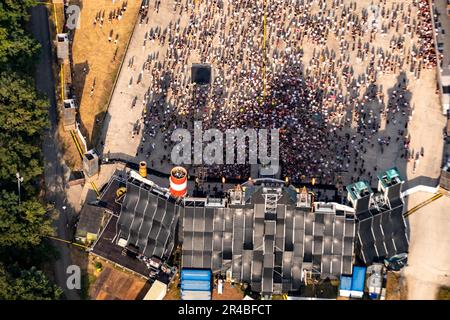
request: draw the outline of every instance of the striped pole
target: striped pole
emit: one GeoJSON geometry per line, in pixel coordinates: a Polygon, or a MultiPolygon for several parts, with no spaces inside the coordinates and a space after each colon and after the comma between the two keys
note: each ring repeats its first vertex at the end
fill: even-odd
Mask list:
{"type": "Polygon", "coordinates": [[[181,167],[176,167],[171,170],[171,174],[169,179],[170,181],[170,192],[172,196],[176,198],[183,197],[186,195],[187,191],[187,172],[185,168],[181,167]]]}

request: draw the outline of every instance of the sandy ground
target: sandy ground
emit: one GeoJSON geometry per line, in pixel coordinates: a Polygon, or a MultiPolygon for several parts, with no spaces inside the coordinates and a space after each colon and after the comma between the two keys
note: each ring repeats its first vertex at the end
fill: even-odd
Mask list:
{"type": "MultiPolygon", "coordinates": [[[[403,275],[406,277],[408,289],[408,299],[435,299],[438,292],[439,287],[443,285],[450,285],[450,233],[447,231],[450,230],[450,197],[446,195],[431,203],[412,214],[407,220],[410,230],[410,245],[409,250],[408,265],[403,271],[403,275]]],[[[409,197],[408,204],[409,209],[422,202],[430,198],[432,194],[420,192],[409,197]]]]}
{"type": "Polygon", "coordinates": [[[179,273],[178,272],[176,276],[173,280],[169,285],[167,293],[163,299],[164,300],[180,300],[181,298],[181,293],[179,288],[178,287],[178,286],[180,283],[179,273]]]}
{"type": "Polygon", "coordinates": [[[403,300],[407,298],[407,285],[405,279],[397,272],[388,272],[387,274],[386,287],[386,295],[385,299],[388,300],[403,300]]]}
{"type": "Polygon", "coordinates": [[[441,167],[444,147],[443,130],[446,120],[442,114],[438,96],[435,94],[436,84],[436,72],[434,69],[423,72],[420,80],[411,85],[413,111],[412,118],[409,124],[409,130],[408,132],[411,136],[411,146],[415,153],[419,152],[422,147],[424,150],[424,156],[420,158],[417,164],[416,170],[414,170],[414,161],[408,161],[406,171],[401,172],[407,181],[403,189],[406,189],[421,184],[433,186],[437,185],[441,167]]]}

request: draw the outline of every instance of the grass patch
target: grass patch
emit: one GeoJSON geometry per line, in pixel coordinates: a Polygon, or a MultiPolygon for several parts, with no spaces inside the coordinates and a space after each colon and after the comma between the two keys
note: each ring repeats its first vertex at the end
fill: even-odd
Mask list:
{"type": "Polygon", "coordinates": [[[88,273],[83,273],[81,279],[81,289],[80,296],[82,300],[88,300],[90,299],[89,290],[92,284],[96,281],[97,277],[95,275],[88,273]]]}
{"type": "Polygon", "coordinates": [[[443,287],[440,287],[438,292],[437,299],[440,300],[450,300],[450,287],[446,286],[441,286],[443,287]]]}

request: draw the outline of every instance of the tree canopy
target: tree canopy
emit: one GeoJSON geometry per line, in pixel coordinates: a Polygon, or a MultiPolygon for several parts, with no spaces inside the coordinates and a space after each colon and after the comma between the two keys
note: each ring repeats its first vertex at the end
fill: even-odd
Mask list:
{"type": "Polygon", "coordinates": [[[32,63],[32,59],[39,50],[39,45],[33,38],[29,36],[23,28],[23,24],[28,20],[28,16],[27,9],[36,4],[35,0],[23,0],[19,1],[15,0],[0,0],[0,71],[11,70],[18,68],[28,67],[32,63]]]}
{"type": "Polygon", "coordinates": [[[36,258],[36,252],[42,252],[45,246],[44,237],[53,233],[50,219],[46,212],[46,208],[40,196],[40,186],[42,181],[43,165],[41,148],[43,134],[48,125],[48,101],[37,93],[33,80],[34,66],[40,46],[26,31],[25,25],[28,20],[28,9],[37,3],[33,0],[0,0],[0,299],[59,299],[62,291],[54,286],[41,270],[36,269],[42,261],[36,258]],[[17,172],[23,177],[19,204],[17,172]]]}
{"type": "Polygon", "coordinates": [[[6,268],[0,263],[0,300],[46,300],[59,299],[62,294],[62,290],[50,282],[43,272],[34,267],[27,270],[21,270],[14,267],[9,268],[13,270],[7,271],[6,268]]]}
{"type": "Polygon", "coordinates": [[[2,191],[0,198],[0,247],[13,247],[16,249],[26,249],[40,244],[41,240],[43,236],[52,234],[52,229],[50,221],[46,216],[46,211],[40,202],[33,200],[24,200],[19,207],[18,202],[18,195],[2,191]]]}
{"type": "Polygon", "coordinates": [[[15,73],[8,74],[0,73],[0,126],[2,130],[0,133],[0,179],[2,187],[16,187],[16,172],[20,172],[24,179],[25,186],[31,181],[42,174],[41,151],[39,144],[41,134],[48,124],[47,115],[47,101],[39,98],[30,79],[21,77],[15,73]]]}

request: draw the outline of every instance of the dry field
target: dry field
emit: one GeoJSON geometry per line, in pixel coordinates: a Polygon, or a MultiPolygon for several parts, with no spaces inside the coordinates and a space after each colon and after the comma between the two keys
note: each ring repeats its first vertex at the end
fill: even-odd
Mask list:
{"type": "MultiPolygon", "coordinates": [[[[70,169],[75,171],[78,170],[82,170],[82,160],[79,154],[75,144],[69,131],[65,131],[63,126],[62,121],[59,121],[57,130],[58,132],[60,145],[64,160],[66,164],[70,169]]],[[[61,99],[56,99],[59,101],[61,99]]]]}
{"type": "Polygon", "coordinates": [[[81,6],[80,28],[75,31],[72,54],[73,58],[73,82],[84,133],[88,136],[88,143],[95,144],[95,139],[101,127],[103,116],[107,108],[108,101],[128,42],[136,21],[141,1],[133,0],[128,1],[127,8],[121,20],[114,19],[110,23],[109,18],[109,13],[121,8],[123,1],[116,0],[114,4],[111,0],[79,0],[71,2],[81,6]],[[104,16],[103,27],[100,27],[100,20],[94,25],[94,19],[101,11],[104,16]],[[91,97],[91,90],[95,80],[94,92],[91,97]],[[112,42],[107,40],[112,31],[112,42]],[[118,35],[117,44],[113,43],[118,35]]]}
{"type": "MultiPolygon", "coordinates": [[[[72,170],[78,170],[82,168],[82,162],[75,145],[69,132],[65,132],[63,128],[62,122],[58,121],[58,126],[56,130],[59,137],[60,144],[65,162],[72,170]]],[[[49,22],[50,26],[50,38],[55,40],[57,31],[62,33],[64,21],[64,8],[63,4],[56,4],[54,5],[48,5],[49,22]]],[[[60,67],[56,62],[53,66],[53,74],[55,81],[55,92],[58,114],[60,110],[61,98],[60,67]]],[[[54,54],[56,57],[56,47],[53,47],[54,54]]]]}
{"type": "MultiPolygon", "coordinates": [[[[97,258],[102,263],[103,269],[99,274],[93,270],[89,270],[89,274],[94,273],[98,277],[89,289],[89,295],[92,300],[137,300],[143,293],[145,294],[149,290],[149,285],[146,286],[147,282],[142,278],[136,276],[116,269],[104,261],[97,258]]],[[[89,269],[93,269],[93,263],[89,263],[89,269]]]]}
{"type": "Polygon", "coordinates": [[[407,288],[406,284],[404,280],[400,275],[400,274],[392,272],[388,272],[387,274],[386,289],[386,300],[406,300],[407,298],[407,288]]]}
{"type": "Polygon", "coordinates": [[[179,274],[178,272],[174,279],[169,285],[168,290],[166,295],[163,300],[180,300],[181,298],[181,293],[179,288],[178,287],[178,286],[180,282],[179,274]]]}

